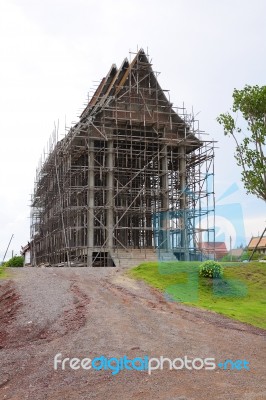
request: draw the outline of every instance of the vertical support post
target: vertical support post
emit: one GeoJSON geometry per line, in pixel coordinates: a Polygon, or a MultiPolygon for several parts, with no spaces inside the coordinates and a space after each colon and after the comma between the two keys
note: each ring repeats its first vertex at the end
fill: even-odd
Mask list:
{"type": "Polygon", "coordinates": [[[167,145],[163,145],[161,152],[162,153],[161,166],[161,174],[162,172],[161,181],[162,204],[162,210],[163,212],[160,218],[161,222],[162,238],[162,243],[160,244],[160,248],[168,250],[170,246],[169,227],[170,229],[169,212],[169,193],[168,170],[168,164],[167,145]]]}
{"type": "Polygon", "coordinates": [[[91,139],[89,139],[88,144],[88,179],[87,202],[88,206],[87,217],[87,267],[92,266],[93,251],[94,243],[94,188],[95,184],[94,171],[94,141],[91,139]]]}
{"type": "Polygon", "coordinates": [[[79,205],[80,207],[80,195],[81,194],[77,193],[77,206],[76,223],[76,241],[75,245],[76,253],[76,257],[78,257],[81,255],[79,247],[82,245],[81,242],[81,215],[79,205]]]}
{"type": "Polygon", "coordinates": [[[107,176],[107,244],[109,255],[110,257],[110,253],[113,249],[113,238],[114,216],[114,197],[113,193],[114,189],[114,152],[113,141],[111,138],[107,143],[107,169],[108,167],[107,176]]]}
{"type": "Polygon", "coordinates": [[[179,151],[180,151],[179,167],[180,181],[180,211],[181,219],[180,217],[181,227],[181,251],[183,252],[184,256],[184,261],[189,261],[189,248],[188,250],[189,242],[188,244],[187,225],[188,221],[187,220],[187,210],[186,187],[186,157],[185,146],[181,146],[179,151]]]}

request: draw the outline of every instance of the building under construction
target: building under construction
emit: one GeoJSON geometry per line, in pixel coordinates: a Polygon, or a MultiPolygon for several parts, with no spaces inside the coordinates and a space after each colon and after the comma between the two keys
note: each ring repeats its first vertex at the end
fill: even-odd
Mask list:
{"type": "Polygon", "coordinates": [[[70,128],[64,139],[58,141],[56,129],[49,142],[48,151],[37,172],[31,211],[31,265],[41,264],[77,266],[107,266],[135,264],[143,260],[167,259],[192,260],[203,258],[199,244],[202,240],[214,242],[213,163],[213,141],[201,139],[206,138],[191,115],[186,114],[185,109],[173,107],[168,98],[168,91],[162,90],[157,80],[158,74],[154,71],[146,53],[141,49],[130,63],[126,58],[119,69],[113,64],[109,72],[102,80],[81,115],[79,122],[70,128]]]}

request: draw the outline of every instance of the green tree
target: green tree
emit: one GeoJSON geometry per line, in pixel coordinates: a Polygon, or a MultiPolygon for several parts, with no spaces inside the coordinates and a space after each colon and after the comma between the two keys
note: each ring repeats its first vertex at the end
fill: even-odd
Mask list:
{"type": "Polygon", "coordinates": [[[233,94],[233,107],[232,105],[233,116],[229,112],[218,115],[217,121],[223,126],[225,136],[226,135],[232,136],[236,144],[235,156],[237,163],[242,169],[242,181],[247,192],[255,195],[266,202],[266,158],[264,154],[265,150],[266,136],[266,86],[252,86],[246,85],[243,90],[234,89],[233,94]],[[236,122],[239,111],[241,113],[246,125],[243,129],[237,126],[236,122]]]}
{"type": "MultiPolygon", "coordinates": [[[[252,251],[247,251],[243,252],[243,253],[241,257],[241,261],[249,260],[252,253],[252,251]]],[[[261,258],[261,256],[259,252],[254,252],[252,258],[252,260],[257,260],[261,258]]]]}
{"type": "Polygon", "coordinates": [[[24,257],[22,256],[15,256],[11,258],[11,259],[4,263],[4,266],[7,267],[23,267],[24,263],[24,257]]]}

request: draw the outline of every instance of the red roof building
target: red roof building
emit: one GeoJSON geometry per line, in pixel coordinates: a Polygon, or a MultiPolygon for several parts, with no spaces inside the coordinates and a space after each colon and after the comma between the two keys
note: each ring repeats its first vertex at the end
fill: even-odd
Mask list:
{"type": "Polygon", "coordinates": [[[228,252],[225,242],[202,242],[200,243],[199,244],[199,249],[202,250],[203,254],[207,255],[208,257],[209,258],[220,259],[229,253],[228,252]]]}

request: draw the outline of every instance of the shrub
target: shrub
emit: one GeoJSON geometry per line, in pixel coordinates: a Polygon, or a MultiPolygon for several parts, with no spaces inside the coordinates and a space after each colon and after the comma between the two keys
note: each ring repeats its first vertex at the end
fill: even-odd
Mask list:
{"type": "Polygon", "coordinates": [[[5,263],[5,266],[8,267],[23,267],[24,263],[24,257],[22,256],[14,256],[14,257],[10,259],[10,260],[5,263]]]}
{"type": "MultiPolygon", "coordinates": [[[[246,251],[242,254],[241,261],[249,260],[250,255],[251,257],[252,252],[250,251],[246,251]]],[[[255,252],[252,257],[252,260],[258,260],[260,258],[260,254],[259,252],[255,252]]]]}
{"type": "Polygon", "coordinates": [[[212,260],[209,260],[202,263],[199,268],[199,276],[207,278],[221,278],[223,274],[223,269],[221,265],[217,262],[212,260]]]}

